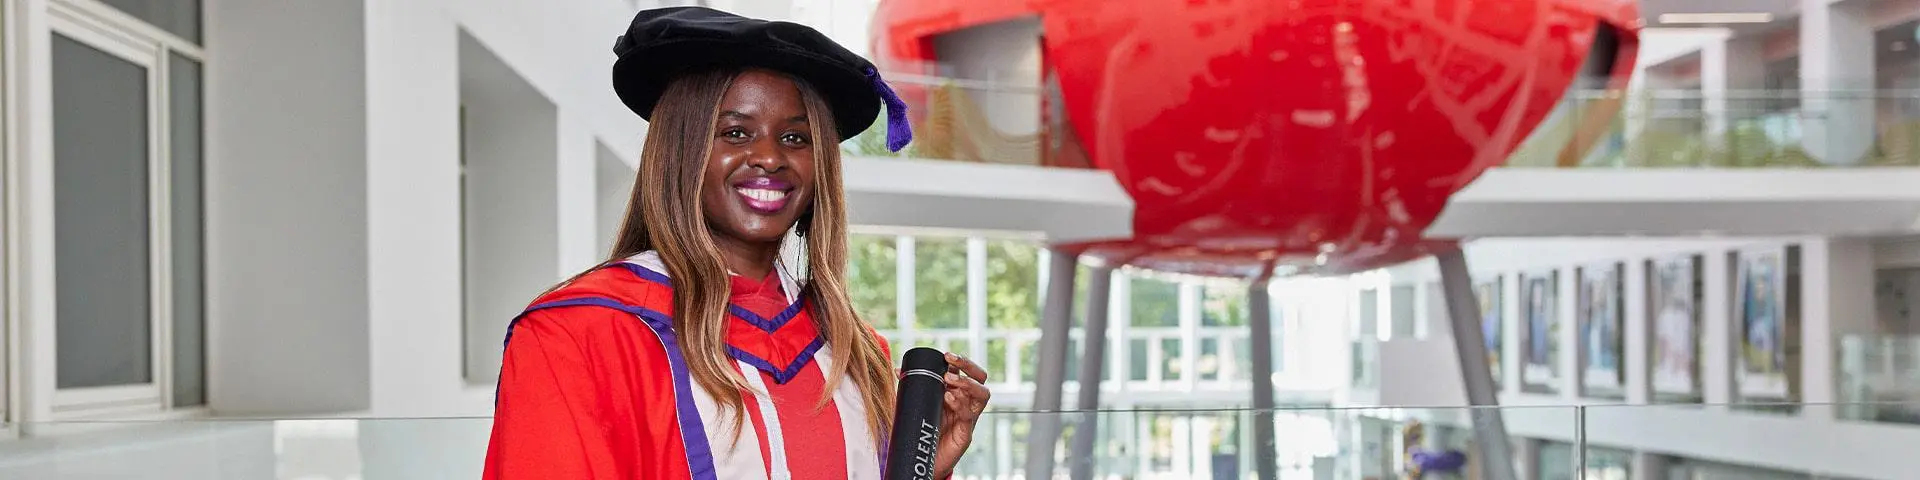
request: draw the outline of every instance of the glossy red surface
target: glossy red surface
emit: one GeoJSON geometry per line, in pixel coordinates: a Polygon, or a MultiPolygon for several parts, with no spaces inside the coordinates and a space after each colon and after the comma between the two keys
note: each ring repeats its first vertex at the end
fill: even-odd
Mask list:
{"type": "Polygon", "coordinates": [[[1446,205],[1447,198],[1510,154],[1572,85],[1600,28],[1614,28],[1622,39],[1610,81],[1623,85],[1636,53],[1637,6],[1627,0],[884,0],[876,16],[876,61],[894,72],[936,62],[930,39],[940,34],[1019,17],[1039,16],[1047,70],[1057,79],[1071,131],[1095,167],[1112,171],[1136,202],[1134,237],[1075,246],[1111,261],[1183,273],[1247,276],[1279,264],[1330,274],[1362,270],[1417,258],[1448,239],[1424,239],[1422,233],[1446,205]]]}

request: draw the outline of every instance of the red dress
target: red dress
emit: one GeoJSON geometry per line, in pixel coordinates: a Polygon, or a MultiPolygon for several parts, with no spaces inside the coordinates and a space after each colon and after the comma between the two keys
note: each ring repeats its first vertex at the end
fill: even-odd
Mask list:
{"type": "Polygon", "coordinates": [[[850,380],[841,382],[824,408],[818,403],[825,391],[825,370],[835,359],[802,301],[795,301],[789,292],[799,291],[790,278],[778,273],[759,283],[735,275],[727,329],[728,354],[756,391],[743,392],[749,424],[734,428],[732,413],[722,410],[690,376],[672,329],[671,287],[657,256],[649,252],[627,262],[592,272],[537,301],[509,327],[485,472],[485,479],[820,479],[879,478],[882,446],[868,430],[861,393],[850,380]]]}

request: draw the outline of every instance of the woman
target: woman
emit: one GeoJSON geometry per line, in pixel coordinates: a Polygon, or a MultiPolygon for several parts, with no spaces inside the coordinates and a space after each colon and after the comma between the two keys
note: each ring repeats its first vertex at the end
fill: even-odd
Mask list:
{"type": "MultiPolygon", "coordinates": [[[[611,260],[545,293],[510,325],[485,476],[494,479],[878,478],[893,405],[896,375],[883,340],[854,314],[845,288],[846,220],[837,144],[874,122],[883,100],[888,104],[890,146],[897,150],[909,139],[899,102],[866,62],[807,26],[748,19],[701,7],[644,10],[616,44],[615,88],[625,104],[651,122],[626,220],[611,260]],[[804,241],[805,260],[798,266],[781,261],[781,246],[791,230],[804,241]]],[[[951,354],[936,475],[946,478],[970,443],[973,427],[988,398],[983,368],[951,354]]]]}

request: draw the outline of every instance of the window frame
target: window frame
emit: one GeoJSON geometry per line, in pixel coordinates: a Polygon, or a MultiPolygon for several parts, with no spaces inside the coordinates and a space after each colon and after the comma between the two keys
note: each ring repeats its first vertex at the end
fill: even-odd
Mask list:
{"type": "MultiPolygon", "coordinates": [[[[25,226],[15,222],[20,216],[13,210],[24,203],[14,197],[21,191],[13,182],[17,177],[14,159],[18,157],[14,149],[19,144],[15,118],[16,95],[14,79],[16,54],[14,32],[18,31],[16,5],[25,2],[11,2],[0,6],[0,232],[19,232],[25,226]]],[[[15,319],[20,317],[19,303],[20,293],[16,288],[20,283],[16,280],[17,234],[0,233],[0,438],[11,438],[17,434],[15,425],[20,421],[15,406],[19,404],[17,382],[20,376],[18,350],[19,333],[15,319]]]]}
{"type": "MultiPolygon", "coordinates": [[[[202,66],[204,92],[205,51],[199,46],[96,0],[51,0],[46,3],[45,26],[24,32],[45,48],[34,53],[45,56],[32,67],[46,72],[33,72],[51,88],[51,44],[56,34],[146,69],[148,193],[149,305],[150,382],[99,387],[59,388],[55,335],[58,323],[51,304],[22,317],[38,335],[40,347],[33,359],[45,363],[34,368],[33,374],[43,378],[31,384],[46,392],[29,392],[46,403],[45,418],[20,418],[25,421],[165,414],[174,409],[173,348],[173,220],[171,59],[176,55],[202,66]]],[[[50,181],[53,107],[48,99],[39,108],[10,119],[47,125],[31,133],[40,149],[21,156],[50,181]]],[[[40,228],[26,242],[43,242],[35,251],[51,259],[53,207],[46,203],[30,213],[47,219],[14,232],[40,228]]],[[[32,293],[53,299],[55,266],[48,260],[41,270],[27,274],[30,281],[45,284],[32,293]]],[[[39,198],[50,202],[56,193],[44,186],[39,198]]],[[[201,136],[206,138],[204,93],[202,97],[201,136]]],[[[177,410],[191,412],[206,410],[204,404],[177,410]]],[[[14,379],[13,391],[20,392],[25,383],[14,379]]],[[[25,339],[15,341],[13,351],[19,351],[25,339]]],[[[30,94],[51,98],[50,92],[41,91],[30,94]]],[[[207,164],[203,140],[202,165],[207,164]]],[[[11,95],[23,94],[10,87],[11,95]]]]}

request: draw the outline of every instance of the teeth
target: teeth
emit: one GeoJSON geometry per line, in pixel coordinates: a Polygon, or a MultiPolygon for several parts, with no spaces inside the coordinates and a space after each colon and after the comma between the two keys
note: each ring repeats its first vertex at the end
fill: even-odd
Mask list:
{"type": "Polygon", "coordinates": [[[742,195],[757,201],[775,201],[782,200],[787,197],[788,193],[784,191],[767,189],[739,188],[735,190],[742,195]]]}

